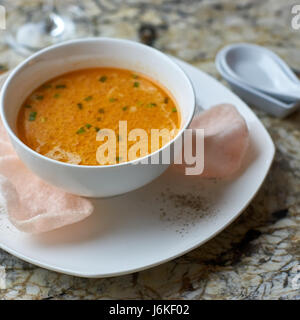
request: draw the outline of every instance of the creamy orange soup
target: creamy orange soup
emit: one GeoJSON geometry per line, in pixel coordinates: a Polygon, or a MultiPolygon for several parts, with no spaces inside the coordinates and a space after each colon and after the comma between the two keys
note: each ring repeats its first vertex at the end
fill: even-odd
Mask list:
{"type": "MultiPolygon", "coordinates": [[[[108,68],[94,68],[81,70],[65,74],[47,82],[30,94],[19,111],[17,122],[18,134],[21,140],[32,149],[43,155],[60,161],[83,165],[98,165],[96,154],[97,148],[105,142],[95,140],[98,133],[104,129],[112,129],[116,132],[117,142],[116,163],[124,161],[118,153],[118,146],[122,138],[119,134],[119,121],[127,121],[127,131],[137,128],[143,129],[149,134],[148,147],[149,153],[156,150],[151,149],[150,137],[151,129],[178,129],[180,125],[180,114],[175,102],[171,95],[157,83],[146,77],[128,70],[108,68]]],[[[166,141],[160,141],[156,149],[161,148],[166,141]]],[[[128,141],[127,146],[128,150],[135,142],[128,141]]],[[[136,158],[142,155],[137,151],[136,158]]]]}

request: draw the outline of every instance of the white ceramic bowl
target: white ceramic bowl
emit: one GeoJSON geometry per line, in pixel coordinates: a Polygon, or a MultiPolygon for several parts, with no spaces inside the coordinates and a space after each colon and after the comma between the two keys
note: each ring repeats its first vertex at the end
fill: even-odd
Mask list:
{"type": "Polygon", "coordinates": [[[159,82],[170,91],[178,103],[181,114],[181,127],[178,135],[161,149],[145,157],[149,159],[171,149],[174,142],[188,126],[193,116],[195,107],[195,97],[191,83],[180,67],[164,54],[150,47],[134,42],[125,40],[104,38],[93,38],[66,42],[45,49],[31,56],[22,63],[10,74],[3,87],[1,95],[1,116],[14,148],[21,159],[30,170],[49,183],[73,194],[91,197],[108,197],[125,193],[145,185],[163,173],[167,168],[169,164],[144,164],[138,163],[140,159],[133,161],[114,165],[100,166],[84,166],[65,163],[48,158],[34,151],[24,144],[16,135],[16,120],[19,109],[28,95],[43,83],[52,78],[67,72],[85,68],[105,66],[128,69],[144,74],[159,82]]]}

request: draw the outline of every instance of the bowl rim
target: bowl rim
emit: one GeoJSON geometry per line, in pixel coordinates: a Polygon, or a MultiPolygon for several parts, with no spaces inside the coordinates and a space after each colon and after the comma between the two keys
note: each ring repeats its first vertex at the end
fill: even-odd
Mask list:
{"type": "Polygon", "coordinates": [[[124,39],[104,37],[88,37],[90,38],[77,39],[65,41],[59,43],[42,49],[28,57],[12,70],[2,87],[0,97],[0,116],[4,126],[10,137],[24,149],[26,150],[34,156],[46,161],[63,166],[75,168],[83,168],[87,169],[94,168],[104,169],[105,168],[120,167],[139,163],[146,159],[154,156],[170,146],[182,135],[184,131],[190,124],[195,113],[196,103],[196,97],[195,90],[190,79],[180,66],[173,61],[168,55],[154,48],[135,41],[124,39]],[[142,157],[129,161],[107,165],[84,165],[67,163],[47,157],[35,151],[25,144],[14,132],[11,128],[6,119],[4,108],[4,101],[7,89],[10,83],[19,72],[21,72],[24,67],[33,60],[49,51],[55,50],[58,48],[79,43],[92,43],[95,42],[111,42],[135,45],[151,51],[151,50],[162,58],[168,60],[168,61],[184,78],[191,90],[193,102],[192,111],[184,126],[179,131],[175,137],[162,147],[159,149],[142,157]]]}

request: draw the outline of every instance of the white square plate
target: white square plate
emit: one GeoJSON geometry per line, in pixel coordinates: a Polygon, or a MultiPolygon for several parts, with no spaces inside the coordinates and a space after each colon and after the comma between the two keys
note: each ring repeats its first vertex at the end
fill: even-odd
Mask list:
{"type": "Polygon", "coordinates": [[[95,200],[95,212],[87,219],[79,223],[51,232],[37,236],[25,234],[13,227],[4,215],[0,216],[0,248],[24,260],[36,265],[63,273],[85,277],[102,277],[115,276],[138,271],[160,264],[184,254],[202,244],[217,234],[232,222],[245,208],[257,192],[264,180],[274,157],[274,145],[266,129],[247,105],[215,79],[186,63],[175,59],[191,79],[196,92],[198,104],[204,109],[219,103],[233,103],[246,120],[250,131],[251,145],[242,173],[229,181],[213,181],[180,175],[171,168],[154,182],[140,189],[118,197],[102,200],[95,200]]]}

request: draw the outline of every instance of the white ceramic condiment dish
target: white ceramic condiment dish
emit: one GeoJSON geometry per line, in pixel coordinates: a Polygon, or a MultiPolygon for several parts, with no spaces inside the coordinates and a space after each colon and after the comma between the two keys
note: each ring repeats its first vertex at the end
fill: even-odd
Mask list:
{"type": "Polygon", "coordinates": [[[225,71],[235,80],[276,98],[284,101],[291,102],[300,100],[300,81],[287,64],[278,56],[273,52],[263,47],[256,45],[244,43],[226,46],[219,54],[220,62],[225,71]]]}
{"type": "Polygon", "coordinates": [[[170,150],[175,140],[179,138],[192,120],[195,108],[195,97],[192,85],[189,79],[179,66],[164,54],[154,49],[138,43],[126,40],[103,38],[92,38],[67,42],[47,48],[35,54],[24,61],[10,74],[3,87],[1,95],[1,116],[14,148],[18,155],[28,168],[44,180],[68,192],[79,195],[91,197],[107,197],[122,194],[138,188],[148,183],[160,175],[168,168],[169,164],[141,164],[140,160],[147,158],[150,163],[151,158],[170,150]],[[110,66],[132,70],[146,75],[157,81],[170,91],[177,102],[181,113],[181,126],[178,135],[171,141],[158,151],[138,160],[114,165],[100,166],[84,166],[65,163],[48,158],[36,152],[28,147],[18,138],[16,130],[16,120],[19,109],[28,95],[43,83],[52,78],[64,73],[80,69],[101,66],[110,66]]]}
{"type": "MultiPolygon", "coordinates": [[[[243,58],[239,56],[242,51],[252,50],[252,56],[257,51],[267,55],[271,55],[275,62],[279,57],[269,50],[256,45],[244,43],[239,43],[237,44],[229,45],[220,50],[217,55],[215,61],[216,66],[219,72],[222,76],[230,85],[235,92],[248,103],[257,107],[274,116],[282,118],[287,116],[293,112],[299,109],[300,104],[299,101],[288,102],[279,99],[257,88],[250,85],[241,79],[232,69],[238,69],[238,73],[249,75],[246,71],[251,69],[245,57],[246,55],[241,54],[243,58]],[[227,62],[229,59],[229,65],[227,62]]],[[[299,80],[293,71],[280,59],[278,62],[286,76],[294,83],[299,83],[299,80]]],[[[257,83],[262,80],[256,73],[250,72],[250,76],[254,82],[257,78],[257,83]]]]}
{"type": "Polygon", "coordinates": [[[299,102],[290,103],[284,102],[262,92],[258,90],[248,86],[238,81],[234,78],[229,75],[224,69],[217,56],[216,61],[216,66],[219,72],[222,76],[229,84],[235,93],[239,96],[246,102],[251,105],[253,105],[274,116],[281,118],[283,118],[298,110],[300,106],[299,102]]]}

